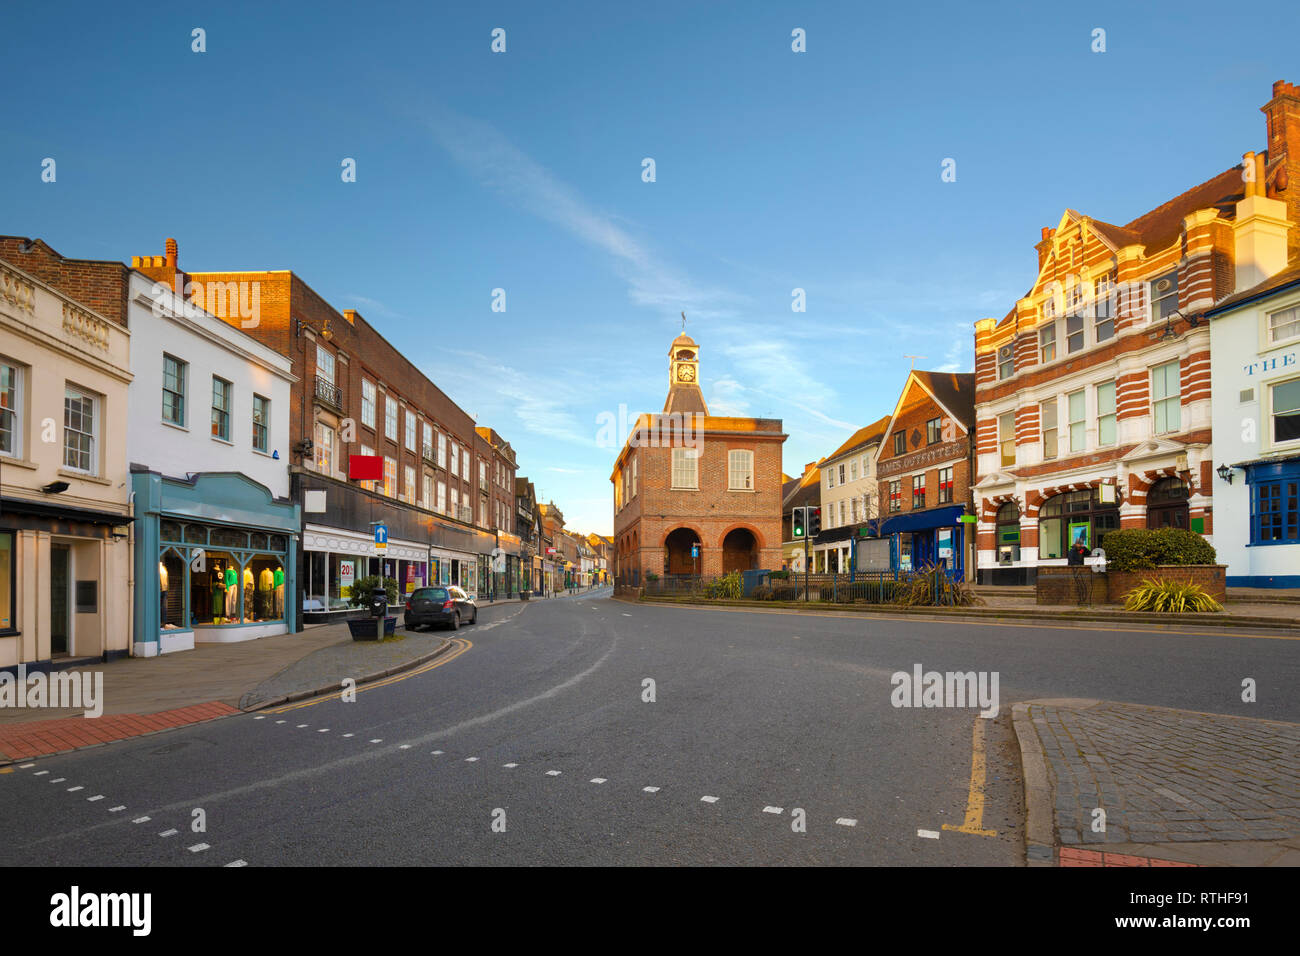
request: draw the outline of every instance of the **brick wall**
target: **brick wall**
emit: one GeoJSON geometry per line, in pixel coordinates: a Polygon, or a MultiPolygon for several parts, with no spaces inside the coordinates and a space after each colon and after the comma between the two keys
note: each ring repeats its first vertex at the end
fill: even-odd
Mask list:
{"type": "Polygon", "coordinates": [[[20,249],[28,241],[26,237],[0,236],[0,257],[90,309],[123,326],[127,326],[127,304],[129,293],[129,269],[121,262],[74,259],[65,258],[41,240],[34,240],[26,253],[20,249]]]}

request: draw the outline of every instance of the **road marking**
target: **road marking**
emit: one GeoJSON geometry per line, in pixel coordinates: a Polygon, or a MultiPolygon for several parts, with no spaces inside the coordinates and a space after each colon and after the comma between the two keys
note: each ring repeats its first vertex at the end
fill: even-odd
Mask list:
{"type": "Polygon", "coordinates": [[[465,762],[477,762],[479,758],[477,757],[467,757],[469,758],[465,758],[465,762]]]}
{"type": "Polygon", "coordinates": [[[61,777],[57,778],[54,778],[49,782],[53,784],[61,783],[62,782],[66,782],[66,778],[61,777]]]}
{"type": "Polygon", "coordinates": [[[850,827],[856,827],[858,820],[851,818],[838,818],[835,824],[850,827]]]}
{"type": "Polygon", "coordinates": [[[108,812],[113,813],[122,811],[126,809],[125,805],[120,805],[118,806],[109,808],[108,812]]]}
{"type": "Polygon", "coordinates": [[[701,802],[713,803],[717,802],[719,798],[716,796],[711,796],[707,795],[701,797],[701,802]]]}
{"type": "Polygon", "coordinates": [[[318,733],[324,733],[329,732],[329,728],[322,728],[317,730],[318,733]]]}
{"type": "Polygon", "coordinates": [[[36,765],[33,763],[28,763],[19,765],[19,769],[27,769],[36,765]]]}
{"type": "Polygon", "coordinates": [[[104,799],[103,795],[92,796],[87,798],[87,802],[95,802],[104,799]]]}
{"type": "Polygon", "coordinates": [[[173,836],[179,832],[175,829],[168,829],[170,830],[163,831],[159,833],[159,836],[164,838],[173,836]]]}
{"type": "Polygon", "coordinates": [[[985,718],[975,717],[973,730],[971,771],[967,805],[964,822],[959,826],[944,823],[941,829],[982,836],[997,836],[996,831],[982,829],[982,819],[985,802],[986,759],[985,755],[984,726],[986,722],[985,718]]]}
{"type": "Polygon", "coordinates": [[[655,793],[659,791],[660,787],[648,786],[643,788],[643,791],[649,793],[655,793]]]}
{"type": "Polygon", "coordinates": [[[431,752],[431,755],[442,755],[444,752],[441,750],[436,750],[431,752]]]}
{"type": "Polygon", "coordinates": [[[143,816],[132,820],[133,824],[139,824],[150,821],[152,817],[147,816],[143,816]]]}
{"type": "Polygon", "coordinates": [[[622,616],[631,617],[633,616],[629,613],[624,612],[622,616]]]}
{"type": "Polygon", "coordinates": [[[253,718],[255,720],[262,720],[266,719],[266,715],[258,715],[253,718]]]}
{"type": "Polygon", "coordinates": [[[556,770],[548,770],[546,775],[555,776],[559,776],[563,772],[556,770]]]}
{"type": "Polygon", "coordinates": [[[346,733],[342,735],[345,738],[350,738],[355,736],[355,734],[351,733],[346,733]]]}
{"type": "Polygon", "coordinates": [[[198,843],[187,848],[190,852],[195,853],[204,851],[210,848],[208,844],[204,843],[198,843]]]}
{"type": "Polygon", "coordinates": [[[400,745],[399,749],[404,750],[413,748],[412,747],[412,745],[408,744],[402,744],[404,745],[400,745]]]}
{"type": "Polygon", "coordinates": [[[286,720],[278,720],[274,723],[279,724],[283,724],[287,722],[286,720]]]}
{"type": "Polygon", "coordinates": [[[519,765],[516,763],[506,763],[502,767],[511,769],[515,768],[519,765]]]}
{"type": "MultiPolygon", "coordinates": [[[[454,637],[451,641],[454,649],[425,665],[376,681],[350,688],[350,693],[359,693],[385,686],[423,674],[449,663],[474,647],[471,641],[454,637]]],[[[269,713],[280,714],[341,698],[346,691],[340,690],[316,698],[273,709],[269,713]]]]}
{"type": "Polygon", "coordinates": [[[940,838],[940,833],[937,831],[922,829],[917,829],[917,836],[923,838],[936,840],[940,838]]]}
{"type": "Polygon", "coordinates": [[[783,808],[772,806],[767,806],[762,809],[764,813],[776,814],[780,814],[783,812],[783,808]]]}
{"type": "Polygon", "coordinates": [[[48,775],[49,771],[47,770],[43,770],[35,772],[34,776],[48,775]]]}
{"type": "Polygon", "coordinates": [[[242,859],[238,859],[227,864],[225,864],[225,868],[238,867],[243,867],[247,865],[246,861],[242,859]]]}
{"type": "Polygon", "coordinates": [[[589,781],[594,784],[602,784],[608,781],[606,778],[602,778],[596,777],[598,778],[593,778],[589,781]]]}
{"type": "Polygon", "coordinates": [[[83,790],[84,786],[75,786],[71,788],[67,788],[67,792],[77,792],[83,790]]]}
{"type": "Polygon", "coordinates": [[[368,742],[375,744],[382,742],[382,738],[377,738],[376,739],[372,739],[368,742]]]}
{"type": "Polygon", "coordinates": [[[304,723],[304,724],[297,725],[297,729],[302,729],[308,727],[309,725],[304,723]]]}

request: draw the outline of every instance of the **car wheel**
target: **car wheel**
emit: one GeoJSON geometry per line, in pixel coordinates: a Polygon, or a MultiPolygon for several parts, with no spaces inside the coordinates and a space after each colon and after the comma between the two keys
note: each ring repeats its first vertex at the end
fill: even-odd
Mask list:
{"type": "Polygon", "coordinates": [[[449,629],[456,630],[460,627],[460,617],[459,612],[454,613],[449,629]]]}
{"type": "Polygon", "coordinates": [[[473,616],[470,622],[472,625],[476,625],[477,621],[477,609],[475,608],[473,616]]]}

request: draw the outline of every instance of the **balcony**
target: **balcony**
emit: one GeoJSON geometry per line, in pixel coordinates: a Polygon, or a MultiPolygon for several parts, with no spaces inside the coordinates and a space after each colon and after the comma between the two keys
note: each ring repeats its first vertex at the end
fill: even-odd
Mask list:
{"type": "Polygon", "coordinates": [[[422,452],[423,459],[432,465],[437,466],[436,451],[435,446],[431,443],[423,443],[422,452]]]}
{"type": "Polygon", "coordinates": [[[314,381],[314,396],[315,400],[339,411],[343,412],[343,394],[341,389],[324,377],[317,375],[314,381]]]}

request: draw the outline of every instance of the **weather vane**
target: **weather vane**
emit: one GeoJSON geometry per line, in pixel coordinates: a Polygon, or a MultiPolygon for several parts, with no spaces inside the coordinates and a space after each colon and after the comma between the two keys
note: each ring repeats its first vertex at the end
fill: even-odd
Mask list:
{"type": "Polygon", "coordinates": [[[682,329],[685,333],[686,319],[684,311],[681,312],[682,320],[682,329]]]}

